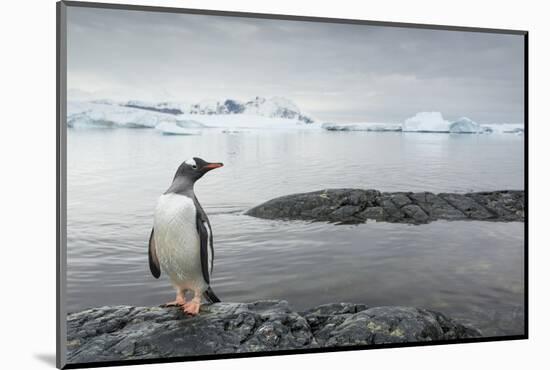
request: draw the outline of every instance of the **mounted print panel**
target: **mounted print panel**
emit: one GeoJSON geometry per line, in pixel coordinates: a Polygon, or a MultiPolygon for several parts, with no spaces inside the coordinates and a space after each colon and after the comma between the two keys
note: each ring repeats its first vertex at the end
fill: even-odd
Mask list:
{"type": "Polygon", "coordinates": [[[527,338],[527,234],[527,112],[526,79],[527,32],[120,5],[58,2],[58,366],[67,368],[437,344],[527,338]]]}

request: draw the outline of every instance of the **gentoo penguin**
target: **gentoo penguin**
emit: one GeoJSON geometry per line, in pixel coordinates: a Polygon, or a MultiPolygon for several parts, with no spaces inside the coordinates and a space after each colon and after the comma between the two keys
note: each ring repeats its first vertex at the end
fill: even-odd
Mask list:
{"type": "Polygon", "coordinates": [[[209,163],[200,158],[195,157],[185,161],[178,167],[171,185],[166,192],[159,197],[154,216],[154,225],[149,238],[149,266],[152,274],[155,278],[159,278],[162,269],[168,276],[177,292],[175,301],[166,304],[173,306],[180,306],[186,314],[198,315],[203,294],[211,303],[220,301],[210,287],[210,276],[212,272],[214,256],[212,230],[207,216],[197,199],[194,192],[194,183],[209,171],[223,166],[223,163],[209,163]],[[185,291],[191,291],[195,294],[192,300],[187,301],[185,297],[185,291]]]}

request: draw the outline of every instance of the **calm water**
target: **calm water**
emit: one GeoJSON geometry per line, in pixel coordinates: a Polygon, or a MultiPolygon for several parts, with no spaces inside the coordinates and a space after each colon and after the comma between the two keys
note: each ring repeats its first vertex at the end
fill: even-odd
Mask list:
{"type": "Polygon", "coordinates": [[[174,292],[164,274],[159,281],[150,276],[147,260],[147,244],[157,197],[169,186],[175,169],[184,160],[193,156],[225,163],[225,167],[208,174],[196,184],[196,194],[209,215],[214,230],[216,257],[212,286],[222,300],[240,302],[262,299],[286,299],[297,310],[328,302],[349,301],[371,305],[410,305],[435,309],[481,328],[485,335],[521,334],[523,330],[523,265],[524,223],[460,222],[439,222],[418,226],[374,222],[356,226],[339,226],[321,223],[266,221],[242,215],[246,209],[274,197],[292,193],[339,187],[374,188],[385,191],[407,191],[460,192],[505,189],[523,189],[523,137],[512,135],[469,135],[296,131],[251,131],[238,134],[226,134],[206,131],[202,136],[163,136],[152,130],[68,130],[68,312],[95,306],[116,304],[157,305],[173,299],[174,292]]]}

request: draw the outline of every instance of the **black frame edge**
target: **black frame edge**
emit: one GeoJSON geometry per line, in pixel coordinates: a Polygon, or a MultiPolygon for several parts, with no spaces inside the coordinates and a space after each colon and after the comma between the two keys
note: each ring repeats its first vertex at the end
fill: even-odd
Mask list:
{"type": "Polygon", "coordinates": [[[529,32],[525,32],[523,37],[524,57],[524,73],[523,82],[524,110],[523,114],[524,136],[523,148],[524,152],[523,157],[524,162],[523,166],[525,199],[525,216],[523,238],[523,260],[524,266],[523,273],[524,279],[523,286],[524,300],[523,298],[524,324],[525,339],[529,339],[529,32]]]}
{"type": "Polygon", "coordinates": [[[66,367],[66,312],[64,299],[65,295],[66,267],[66,94],[67,90],[66,77],[67,54],[66,54],[67,26],[66,17],[67,5],[62,1],[56,3],[56,367],[60,369],[66,367]]]}

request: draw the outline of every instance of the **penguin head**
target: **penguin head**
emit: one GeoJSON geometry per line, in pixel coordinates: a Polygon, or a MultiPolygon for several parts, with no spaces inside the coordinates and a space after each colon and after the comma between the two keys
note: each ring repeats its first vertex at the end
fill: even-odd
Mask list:
{"type": "Polygon", "coordinates": [[[223,166],[223,163],[216,162],[212,163],[205,161],[202,159],[197,157],[193,157],[183,162],[178,168],[175,175],[175,179],[180,177],[189,180],[193,183],[202,177],[203,175],[212,170],[223,166]]]}

